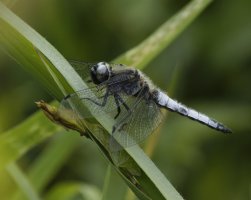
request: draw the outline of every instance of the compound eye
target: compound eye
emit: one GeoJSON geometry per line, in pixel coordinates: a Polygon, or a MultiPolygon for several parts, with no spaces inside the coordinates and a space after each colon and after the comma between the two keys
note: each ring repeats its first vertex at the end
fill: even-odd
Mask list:
{"type": "Polygon", "coordinates": [[[109,66],[108,63],[104,62],[101,62],[96,65],[97,66],[96,70],[98,74],[105,74],[109,72],[109,68],[108,70],[109,66]]]}

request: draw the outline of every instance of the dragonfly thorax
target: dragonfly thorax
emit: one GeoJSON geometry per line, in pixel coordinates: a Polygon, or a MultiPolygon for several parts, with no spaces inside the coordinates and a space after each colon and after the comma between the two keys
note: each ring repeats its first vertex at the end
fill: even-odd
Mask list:
{"type": "Polygon", "coordinates": [[[98,84],[99,84],[109,79],[111,75],[111,68],[109,64],[105,62],[100,62],[98,63],[91,68],[91,76],[93,83],[98,84]]]}

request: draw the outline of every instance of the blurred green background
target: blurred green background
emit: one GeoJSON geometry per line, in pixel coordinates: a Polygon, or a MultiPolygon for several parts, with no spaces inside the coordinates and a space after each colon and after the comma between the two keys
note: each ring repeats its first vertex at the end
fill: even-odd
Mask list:
{"type": "MultiPolygon", "coordinates": [[[[152,158],[154,162],[182,195],[186,199],[196,200],[223,199],[251,199],[251,65],[251,0],[229,1],[223,0],[213,2],[195,21],[191,26],[187,29],[144,70],[162,90],[168,88],[171,96],[179,101],[227,124],[234,131],[232,135],[224,136],[206,127],[170,112],[162,127],[159,140],[152,158]]],[[[89,0],[61,1],[38,0],[36,1],[20,0],[18,1],[5,1],[13,11],[43,36],[61,52],[66,58],[87,61],[109,61],[138,44],[170,17],[190,1],[158,0],[111,0],[107,1],[89,0]]],[[[53,99],[36,79],[35,80],[14,61],[0,50],[0,131],[3,132],[23,121],[26,117],[38,110],[33,102],[42,99],[49,101],[53,99]]],[[[92,143],[83,138],[57,173],[46,189],[47,190],[61,182],[76,180],[95,186],[101,190],[103,184],[107,163],[92,143]]],[[[61,137],[63,133],[55,136],[31,151],[24,158],[19,161],[24,171],[29,170],[29,165],[44,148],[48,144],[61,137]]],[[[112,184],[114,189],[110,191],[111,199],[123,199],[121,194],[125,191],[125,185],[116,174],[112,172],[112,184]]],[[[11,191],[1,188],[0,193],[11,191]]],[[[75,133],[76,138],[80,137],[75,133]]]]}

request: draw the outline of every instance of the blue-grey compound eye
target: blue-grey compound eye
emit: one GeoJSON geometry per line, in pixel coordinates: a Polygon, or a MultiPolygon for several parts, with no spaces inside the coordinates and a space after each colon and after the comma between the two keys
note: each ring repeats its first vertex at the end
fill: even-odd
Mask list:
{"type": "Polygon", "coordinates": [[[109,72],[109,64],[105,62],[101,62],[97,63],[96,67],[97,66],[96,70],[98,74],[103,75],[101,74],[105,74],[109,72]]]}

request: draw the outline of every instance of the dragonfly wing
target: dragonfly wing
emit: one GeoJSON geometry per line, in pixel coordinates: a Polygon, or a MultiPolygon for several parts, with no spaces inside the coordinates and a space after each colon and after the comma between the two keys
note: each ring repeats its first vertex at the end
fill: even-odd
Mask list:
{"type": "Polygon", "coordinates": [[[59,109],[58,108],[59,112],[65,112],[70,109],[74,112],[76,116],[80,119],[91,118],[94,116],[107,114],[113,118],[117,116],[119,108],[120,109],[122,113],[124,109],[125,109],[123,103],[126,103],[129,97],[129,96],[122,93],[118,93],[119,96],[122,101],[116,101],[114,95],[109,93],[109,92],[106,87],[101,88],[93,87],[95,88],[90,88],[81,90],[77,92],[71,94],[66,97],[61,101],[59,109]]]}
{"type": "Polygon", "coordinates": [[[157,128],[163,118],[163,114],[159,106],[153,101],[146,101],[143,99],[136,103],[131,113],[127,113],[122,116],[115,126],[116,130],[114,131],[113,136],[111,142],[111,149],[117,151],[121,149],[121,148],[125,148],[134,145],[143,141],[157,128]],[[119,141],[120,145],[118,145],[114,140],[119,141]]]}
{"type": "Polygon", "coordinates": [[[88,83],[90,80],[91,82],[90,73],[91,68],[96,64],[94,63],[90,63],[78,61],[73,60],[69,60],[69,62],[72,66],[74,69],[84,81],[88,83]]]}

